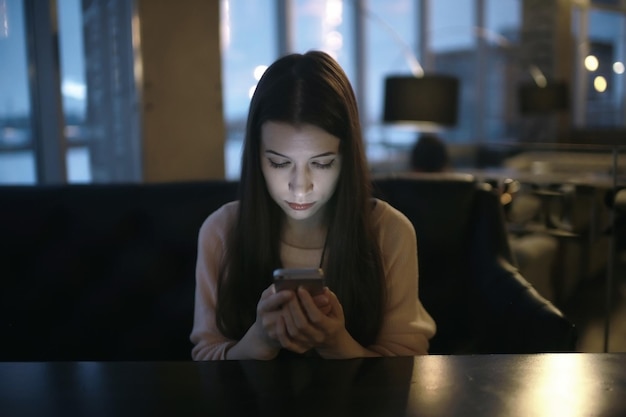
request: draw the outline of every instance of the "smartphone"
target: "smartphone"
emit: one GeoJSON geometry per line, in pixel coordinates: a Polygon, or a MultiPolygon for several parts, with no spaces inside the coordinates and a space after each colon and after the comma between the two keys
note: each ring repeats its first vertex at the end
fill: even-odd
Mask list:
{"type": "Polygon", "coordinates": [[[280,268],[273,271],[275,290],[279,291],[287,289],[295,291],[299,286],[302,286],[309,291],[310,294],[314,296],[322,293],[325,285],[324,274],[322,268],[280,268]]]}

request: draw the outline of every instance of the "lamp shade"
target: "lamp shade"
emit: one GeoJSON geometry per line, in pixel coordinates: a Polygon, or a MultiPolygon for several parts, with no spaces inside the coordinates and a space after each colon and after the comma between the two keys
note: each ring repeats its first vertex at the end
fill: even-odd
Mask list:
{"type": "Polygon", "coordinates": [[[518,96],[520,109],[520,113],[525,115],[530,114],[542,114],[565,110],[569,109],[569,96],[568,87],[565,82],[552,82],[542,87],[534,83],[525,83],[520,85],[518,91],[518,96]]]}
{"type": "Polygon", "coordinates": [[[383,120],[387,123],[418,123],[423,122],[446,126],[453,126],[457,123],[459,81],[455,76],[427,74],[422,77],[408,76],[390,76],[385,79],[384,106],[384,113],[383,120]]]}

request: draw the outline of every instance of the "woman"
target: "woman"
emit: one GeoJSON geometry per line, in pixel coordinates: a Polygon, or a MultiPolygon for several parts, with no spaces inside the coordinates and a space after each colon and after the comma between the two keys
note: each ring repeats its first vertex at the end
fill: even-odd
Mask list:
{"type": "Polygon", "coordinates": [[[199,233],[194,324],[191,335],[193,360],[231,359],[273,359],[281,353],[311,354],[332,358],[427,354],[428,340],[434,335],[435,325],[417,297],[417,254],[415,232],[409,220],[386,203],[372,198],[355,97],[348,79],[336,61],[323,52],[313,51],[303,54],[292,54],[278,60],[268,68],[259,82],[251,102],[243,151],[239,201],[226,204],[207,218],[199,233]],[[280,267],[321,267],[325,272],[327,287],[321,295],[312,296],[304,289],[276,292],[272,282],[272,271],[280,267]]]}

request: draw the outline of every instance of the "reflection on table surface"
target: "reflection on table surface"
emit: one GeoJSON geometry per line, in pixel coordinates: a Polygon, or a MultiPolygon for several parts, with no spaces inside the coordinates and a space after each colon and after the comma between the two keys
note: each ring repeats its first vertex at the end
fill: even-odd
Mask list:
{"type": "Polygon", "coordinates": [[[0,363],[0,408],[2,416],[139,416],[288,416],[601,416],[626,415],[626,354],[568,354],[447,356],[359,359],[335,361],[316,359],[294,359],[270,361],[178,362],[96,362],[0,363]]]}

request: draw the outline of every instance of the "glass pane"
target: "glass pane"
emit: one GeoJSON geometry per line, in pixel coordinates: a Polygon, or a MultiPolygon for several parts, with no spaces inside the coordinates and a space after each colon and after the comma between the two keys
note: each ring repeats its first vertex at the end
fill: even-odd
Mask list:
{"type": "Polygon", "coordinates": [[[353,31],[354,25],[352,20],[353,14],[352,1],[336,0],[295,0],[294,5],[294,47],[296,52],[302,53],[312,49],[325,51],[336,59],[350,78],[354,80],[353,49],[353,31]]]}
{"type": "Polygon", "coordinates": [[[77,145],[68,149],[66,156],[66,164],[68,168],[67,179],[69,183],[87,183],[92,182],[89,153],[89,148],[85,146],[78,147],[77,145]]]}
{"type": "Polygon", "coordinates": [[[7,152],[0,151],[0,184],[17,184],[32,185],[36,184],[35,167],[35,162],[33,150],[29,150],[15,151],[7,152]]]}
{"type": "Polygon", "coordinates": [[[463,1],[453,0],[437,0],[435,1],[430,1],[430,36],[431,42],[430,47],[433,52],[438,53],[463,50],[467,50],[475,46],[474,29],[476,19],[475,16],[474,1],[467,0],[463,1]]]}
{"type": "Polygon", "coordinates": [[[416,3],[409,0],[371,0],[367,11],[366,28],[366,68],[368,96],[367,95],[366,121],[373,123],[380,123],[382,119],[384,92],[384,81],[386,76],[394,74],[410,75],[412,69],[406,55],[407,51],[414,55],[417,48],[416,42],[418,29],[416,27],[417,20],[416,3]]]}
{"type": "Polygon", "coordinates": [[[444,0],[430,1],[431,6],[429,19],[431,26],[429,51],[434,55],[434,71],[445,74],[456,76],[460,82],[460,99],[458,107],[458,119],[457,126],[440,133],[447,141],[466,142],[474,139],[475,125],[476,121],[475,112],[477,103],[476,88],[476,47],[474,2],[470,1],[444,0]]]}
{"type": "Polygon", "coordinates": [[[365,35],[366,61],[365,75],[366,79],[366,108],[361,110],[363,114],[365,138],[368,142],[368,157],[371,163],[389,162],[402,157],[406,148],[414,141],[415,131],[382,125],[383,113],[385,77],[392,75],[411,75],[413,70],[411,61],[417,58],[417,42],[419,30],[419,17],[417,9],[417,2],[409,0],[372,0],[367,2],[365,25],[366,31],[365,35]]]}
{"type": "Polygon", "coordinates": [[[516,87],[522,74],[519,74],[520,70],[516,55],[518,49],[521,20],[521,8],[519,0],[489,0],[486,4],[485,30],[477,31],[487,44],[484,71],[484,83],[481,102],[484,106],[484,113],[483,140],[490,142],[516,140],[517,130],[514,122],[517,106],[516,100],[517,94],[516,87]]]}
{"type": "Polygon", "coordinates": [[[625,126],[625,83],[624,66],[626,62],[626,19],[623,14],[613,12],[597,11],[591,11],[589,15],[589,48],[588,55],[583,57],[586,73],[583,81],[587,83],[586,121],[588,127],[608,127],[625,126]]]}
{"type": "Polygon", "coordinates": [[[81,0],[63,0],[59,5],[59,14],[61,70],[63,101],[64,110],[67,121],[83,122],[85,117],[85,99],[86,95],[85,76],[85,70],[83,48],[81,0]]]}
{"type": "Polygon", "coordinates": [[[3,60],[0,64],[0,183],[22,183],[31,184],[36,182],[36,175],[34,157],[31,146],[30,96],[29,95],[27,62],[26,41],[23,4],[22,0],[0,0],[0,56],[3,60]]]}
{"type": "Polygon", "coordinates": [[[86,91],[84,55],[82,29],[82,17],[81,0],[64,0],[58,3],[59,35],[61,67],[61,82],[62,98],[65,121],[65,135],[69,147],[66,158],[67,162],[67,172],[68,182],[84,181],[91,177],[89,150],[86,146],[80,149],[84,155],[80,160],[71,156],[75,153],[72,145],[84,143],[86,139],[85,133],[86,91]]]}
{"type": "Polygon", "coordinates": [[[234,179],[239,178],[241,150],[250,98],[264,68],[273,62],[277,57],[276,5],[273,0],[248,0],[244,1],[222,0],[221,7],[222,73],[223,98],[224,114],[227,133],[225,151],[226,179],[234,179]]]}

